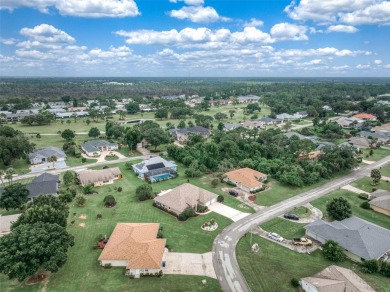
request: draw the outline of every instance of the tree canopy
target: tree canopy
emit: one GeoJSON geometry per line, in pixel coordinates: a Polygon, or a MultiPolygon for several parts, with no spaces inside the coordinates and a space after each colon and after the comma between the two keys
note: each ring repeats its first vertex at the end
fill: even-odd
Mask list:
{"type": "Polygon", "coordinates": [[[0,198],[0,207],[6,209],[6,210],[19,208],[28,201],[28,197],[29,193],[25,186],[19,183],[15,183],[5,187],[1,197],[0,198]]]}
{"type": "Polygon", "coordinates": [[[350,217],[352,215],[352,211],[350,203],[345,198],[341,197],[337,198],[335,198],[330,202],[329,202],[327,206],[327,210],[330,216],[336,220],[340,221],[350,217]]]}
{"type": "Polygon", "coordinates": [[[26,158],[29,153],[33,151],[35,145],[29,142],[28,138],[24,136],[22,132],[16,130],[11,127],[7,126],[0,126],[0,159],[4,165],[10,165],[13,160],[16,159],[26,158]]]}

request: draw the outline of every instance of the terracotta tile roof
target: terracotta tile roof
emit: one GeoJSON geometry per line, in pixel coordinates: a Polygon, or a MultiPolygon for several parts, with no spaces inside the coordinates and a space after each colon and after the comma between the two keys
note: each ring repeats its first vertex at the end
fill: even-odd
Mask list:
{"type": "Polygon", "coordinates": [[[258,181],[259,179],[267,177],[267,175],[265,174],[249,168],[242,168],[240,169],[228,172],[225,174],[229,179],[239,183],[250,188],[258,187],[262,187],[262,183],[258,181]]]}
{"type": "Polygon", "coordinates": [[[110,168],[98,170],[85,170],[78,173],[79,180],[82,185],[88,184],[92,184],[94,183],[108,181],[117,178],[121,173],[120,169],[117,167],[112,167],[114,168],[110,168]]]}
{"type": "Polygon", "coordinates": [[[360,113],[362,114],[357,114],[352,117],[354,117],[360,119],[376,119],[377,117],[373,115],[364,113],[360,113]]]}
{"type": "Polygon", "coordinates": [[[181,185],[162,195],[155,198],[154,201],[162,204],[170,208],[181,212],[185,210],[189,206],[194,207],[197,203],[204,204],[218,197],[217,195],[204,189],[198,187],[188,183],[185,183],[181,185]]]}
{"type": "Polygon", "coordinates": [[[130,269],[136,268],[145,269],[157,269],[161,268],[163,254],[166,242],[166,239],[156,239],[159,227],[159,223],[118,223],[115,228],[98,260],[128,260],[127,268],[130,269]]]}

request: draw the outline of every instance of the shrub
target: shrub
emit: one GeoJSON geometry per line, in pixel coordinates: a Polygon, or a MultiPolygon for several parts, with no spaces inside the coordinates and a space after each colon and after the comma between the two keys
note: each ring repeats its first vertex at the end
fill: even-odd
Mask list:
{"type": "Polygon", "coordinates": [[[230,181],[227,181],[226,183],[231,186],[237,187],[236,186],[236,184],[230,181]]]}
{"type": "Polygon", "coordinates": [[[112,267],[110,263],[108,263],[104,265],[105,270],[106,269],[110,269],[112,267]]]}
{"type": "Polygon", "coordinates": [[[106,165],[105,166],[104,165],[102,169],[108,169],[110,167],[106,165]]]}
{"type": "Polygon", "coordinates": [[[94,189],[92,185],[90,184],[86,185],[83,187],[83,193],[86,194],[92,194],[94,191],[94,189]]]}
{"type": "Polygon", "coordinates": [[[390,263],[386,262],[382,262],[381,264],[380,273],[381,274],[386,277],[390,277],[390,263]]]}
{"type": "Polygon", "coordinates": [[[362,193],[358,195],[359,198],[365,200],[366,200],[368,199],[368,195],[364,193],[362,193]]]}
{"type": "Polygon", "coordinates": [[[218,185],[219,181],[219,180],[220,179],[216,178],[212,180],[211,183],[212,187],[214,187],[214,188],[218,185]]]}
{"type": "Polygon", "coordinates": [[[100,214],[97,214],[96,218],[99,219],[100,219],[104,216],[103,215],[99,213],[100,214]]]}
{"type": "Polygon", "coordinates": [[[147,184],[145,184],[138,186],[136,189],[136,195],[138,199],[138,200],[143,201],[148,199],[152,199],[154,197],[152,192],[152,188],[151,185],[147,184]]]}
{"type": "Polygon", "coordinates": [[[202,213],[206,212],[208,208],[206,207],[208,206],[198,205],[197,206],[197,212],[202,213]]]}
{"type": "Polygon", "coordinates": [[[195,214],[195,210],[193,208],[189,207],[188,207],[181,213],[184,213],[187,218],[193,217],[197,214],[195,214]]]}
{"type": "Polygon", "coordinates": [[[336,220],[340,221],[350,217],[352,215],[352,211],[350,203],[344,198],[342,197],[338,197],[340,198],[335,198],[327,205],[326,209],[331,217],[332,217],[336,220]]]}
{"type": "Polygon", "coordinates": [[[112,207],[116,205],[116,201],[114,197],[111,195],[107,195],[108,196],[105,196],[104,200],[103,200],[105,208],[106,207],[112,207]]]}
{"type": "Polygon", "coordinates": [[[366,209],[370,209],[370,203],[367,201],[363,202],[360,206],[361,208],[366,209]]]}
{"type": "Polygon", "coordinates": [[[83,206],[85,205],[86,199],[84,195],[80,194],[81,195],[77,195],[75,198],[75,201],[78,206],[81,207],[79,206],[83,206]]]}
{"type": "Polygon", "coordinates": [[[81,158],[82,163],[84,163],[88,160],[84,157],[81,158]]]}
{"type": "Polygon", "coordinates": [[[290,282],[293,287],[299,287],[300,285],[299,280],[295,278],[292,278],[290,282]]]}
{"type": "Polygon", "coordinates": [[[224,196],[222,195],[218,195],[217,201],[219,202],[223,202],[224,200],[224,196]]]}
{"type": "Polygon", "coordinates": [[[117,190],[118,192],[122,192],[122,187],[118,187],[117,190]]]}
{"type": "Polygon", "coordinates": [[[370,274],[378,272],[379,267],[378,262],[378,261],[374,259],[372,260],[368,260],[363,262],[362,269],[363,272],[366,273],[370,273],[370,274]]]}
{"type": "Polygon", "coordinates": [[[178,216],[178,220],[180,221],[184,221],[187,220],[187,216],[183,213],[180,213],[178,216]]]}
{"type": "Polygon", "coordinates": [[[345,257],[342,247],[340,247],[338,243],[334,241],[330,240],[329,240],[325,242],[326,243],[322,246],[323,250],[323,253],[326,258],[331,261],[338,262],[343,261],[345,257]]]}
{"type": "Polygon", "coordinates": [[[65,193],[59,195],[59,198],[62,202],[67,203],[72,202],[74,196],[73,195],[70,191],[66,191],[65,193]]]}

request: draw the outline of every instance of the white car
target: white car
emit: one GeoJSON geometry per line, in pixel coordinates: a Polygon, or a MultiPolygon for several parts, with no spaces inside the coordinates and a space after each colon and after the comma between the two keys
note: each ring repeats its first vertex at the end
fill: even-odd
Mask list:
{"type": "Polygon", "coordinates": [[[276,233],[269,232],[268,235],[268,237],[276,241],[281,242],[285,239],[284,238],[276,233]]]}

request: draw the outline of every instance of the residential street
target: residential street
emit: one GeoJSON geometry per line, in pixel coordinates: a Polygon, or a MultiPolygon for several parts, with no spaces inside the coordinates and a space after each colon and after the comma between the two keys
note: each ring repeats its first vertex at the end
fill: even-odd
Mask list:
{"type": "Polygon", "coordinates": [[[246,233],[260,224],[276,217],[296,207],[304,204],[316,199],[342,187],[354,181],[367,176],[373,168],[379,168],[390,163],[390,156],[387,157],[375,163],[354,171],[346,176],[331,181],[322,186],[301,194],[259,211],[232,224],[222,231],[214,240],[212,251],[214,268],[218,279],[221,285],[222,291],[250,291],[249,287],[245,279],[240,270],[235,254],[236,246],[240,238],[246,233]]]}

